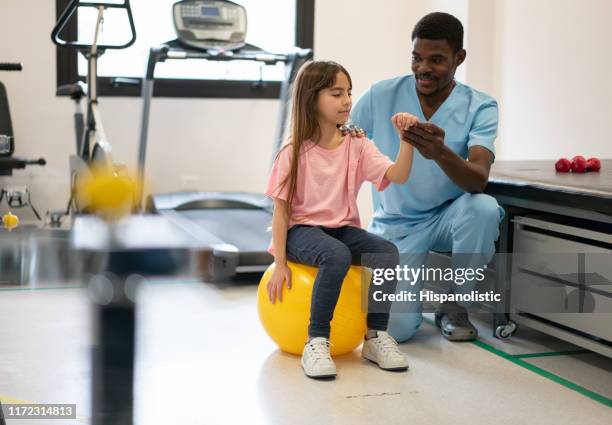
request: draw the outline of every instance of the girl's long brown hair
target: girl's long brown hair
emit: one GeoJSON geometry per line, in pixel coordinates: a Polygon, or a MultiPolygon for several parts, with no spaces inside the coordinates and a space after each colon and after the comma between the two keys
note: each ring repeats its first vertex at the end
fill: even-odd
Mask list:
{"type": "Polygon", "coordinates": [[[345,73],[352,89],[352,80],[346,69],[341,65],[332,61],[311,61],[304,64],[300,69],[294,83],[292,98],[292,110],[290,143],[284,146],[281,150],[291,145],[293,148],[290,171],[281,184],[281,191],[287,183],[289,187],[287,202],[290,216],[291,216],[292,204],[296,189],[298,170],[298,160],[304,141],[318,139],[321,133],[317,118],[316,105],[320,91],[333,86],[339,72],[345,73]]]}

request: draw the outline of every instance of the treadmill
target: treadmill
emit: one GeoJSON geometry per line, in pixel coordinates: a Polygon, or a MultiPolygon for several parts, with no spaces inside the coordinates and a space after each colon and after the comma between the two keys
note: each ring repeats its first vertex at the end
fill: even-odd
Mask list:
{"type": "MultiPolygon", "coordinates": [[[[312,49],[297,49],[291,52],[281,54],[268,52],[245,42],[247,17],[245,8],[233,2],[224,0],[184,0],[173,4],[173,16],[178,39],[150,49],[147,68],[142,88],[143,111],[139,153],[139,168],[144,174],[150,107],[155,79],[154,75],[156,64],[167,60],[198,59],[225,61],[246,60],[257,61],[270,66],[280,62],[285,63],[285,77],[281,84],[280,101],[272,160],[282,145],[289,109],[289,100],[292,84],[299,67],[312,57],[312,49]]],[[[144,207],[146,211],[163,215],[201,241],[205,242],[212,250],[208,266],[210,281],[230,278],[238,274],[263,272],[273,261],[273,257],[266,251],[272,234],[266,230],[272,222],[273,202],[263,194],[240,192],[176,192],[149,196],[144,207]]]]}

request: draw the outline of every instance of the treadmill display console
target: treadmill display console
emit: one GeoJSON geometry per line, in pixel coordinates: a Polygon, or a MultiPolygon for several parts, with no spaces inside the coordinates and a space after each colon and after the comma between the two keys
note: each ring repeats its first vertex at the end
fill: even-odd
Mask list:
{"type": "Polygon", "coordinates": [[[178,38],[180,42],[190,47],[203,50],[237,50],[245,45],[247,26],[246,9],[242,6],[227,0],[183,0],[174,4],[173,9],[174,23],[178,38]]]}

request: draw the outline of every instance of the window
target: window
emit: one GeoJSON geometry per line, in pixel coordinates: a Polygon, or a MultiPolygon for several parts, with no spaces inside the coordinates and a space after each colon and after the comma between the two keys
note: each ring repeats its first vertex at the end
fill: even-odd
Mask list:
{"type": "MultiPolygon", "coordinates": [[[[274,66],[246,61],[169,60],[156,66],[155,96],[188,97],[264,98],[275,98],[279,96],[280,82],[285,74],[283,63],[274,66]]],[[[137,34],[136,42],[125,50],[109,50],[98,60],[99,94],[103,96],[140,96],[140,79],[144,74],[149,49],[176,38],[171,12],[175,0],[130,0],[137,34]]],[[[313,38],[314,0],[234,0],[247,9],[248,21],[247,43],[275,52],[283,52],[295,46],[312,48],[313,38]]],[[[73,83],[78,78],[85,80],[87,65],[85,58],[74,50],[57,47],[57,85],[73,83]]],[[[129,40],[129,28],[125,12],[121,10],[107,9],[100,42],[117,44],[129,40]]],[[[76,18],[71,20],[62,33],[63,38],[92,42],[97,10],[83,6],[76,18]]],[[[56,0],[58,17],[68,4],[70,0],[56,0]]]]}

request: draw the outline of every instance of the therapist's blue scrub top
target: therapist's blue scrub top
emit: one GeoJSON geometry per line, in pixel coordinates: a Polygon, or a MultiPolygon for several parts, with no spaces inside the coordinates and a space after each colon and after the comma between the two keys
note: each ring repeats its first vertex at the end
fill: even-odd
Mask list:
{"type": "MultiPolygon", "coordinates": [[[[442,208],[444,204],[466,193],[451,181],[434,160],[426,160],[415,148],[413,164],[408,181],[404,185],[392,184],[382,193],[373,188],[374,213],[369,230],[388,239],[405,237],[413,230],[426,225],[442,208]]],[[[451,93],[434,114],[429,121],[445,130],[445,144],[461,157],[467,159],[470,146],[480,145],[495,153],[494,146],[498,124],[498,111],[497,102],[487,95],[457,81],[451,93]]],[[[365,130],[382,153],[395,160],[399,147],[400,139],[390,120],[395,113],[407,112],[417,116],[422,123],[426,121],[419,102],[413,74],[378,82],[370,87],[356,103],[351,114],[351,121],[365,130]]]]}

